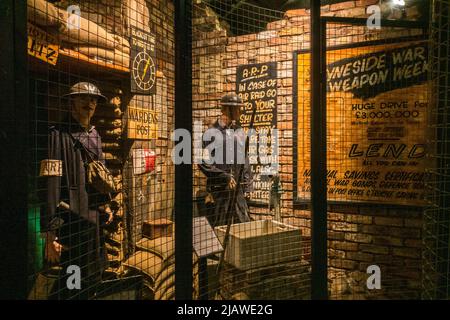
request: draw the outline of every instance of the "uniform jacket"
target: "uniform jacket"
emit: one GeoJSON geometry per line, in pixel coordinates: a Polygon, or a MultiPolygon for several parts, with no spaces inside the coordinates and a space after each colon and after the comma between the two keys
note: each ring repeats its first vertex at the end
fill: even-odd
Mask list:
{"type": "Polygon", "coordinates": [[[63,173],[61,177],[44,177],[47,181],[46,193],[47,195],[44,208],[42,208],[41,222],[42,230],[44,231],[52,228],[52,222],[58,215],[60,201],[66,202],[70,207],[70,211],[85,220],[95,224],[99,224],[97,207],[102,205],[109,200],[109,196],[100,194],[86,183],[85,160],[86,156],[81,144],[90,151],[93,158],[104,162],[103,152],[101,146],[101,139],[97,131],[92,126],[88,132],[74,119],[70,119],[58,128],[54,126],[50,127],[48,135],[48,159],[62,160],[63,173]]]}
{"type": "MultiPolygon", "coordinates": [[[[244,151],[246,137],[242,130],[236,131],[242,128],[238,125],[225,126],[221,125],[217,120],[212,127],[218,130],[222,136],[223,156],[222,161],[217,161],[211,164],[209,164],[204,161],[198,166],[207,179],[207,190],[213,197],[215,203],[208,214],[208,218],[212,226],[215,226],[227,224],[226,214],[232,198],[232,190],[228,190],[227,186],[232,176],[237,183],[240,170],[242,167],[242,175],[241,182],[234,207],[231,210],[231,218],[233,223],[237,223],[250,221],[247,203],[245,197],[245,192],[250,192],[252,187],[252,174],[247,155],[242,155],[245,159],[245,164],[238,164],[239,150],[244,151]],[[234,149],[227,145],[227,134],[234,143],[234,149]],[[227,163],[227,156],[233,160],[227,163]],[[231,129],[235,130],[234,132],[226,129],[231,129]],[[240,144],[241,148],[237,148],[240,144]]],[[[213,138],[213,142],[204,142],[204,148],[211,144],[218,144],[213,138]]],[[[209,157],[216,157],[214,149],[209,157]]]]}

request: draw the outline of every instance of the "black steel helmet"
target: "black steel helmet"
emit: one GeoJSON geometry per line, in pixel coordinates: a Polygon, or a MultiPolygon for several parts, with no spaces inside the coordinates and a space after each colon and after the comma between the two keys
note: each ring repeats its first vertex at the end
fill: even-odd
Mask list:
{"type": "Polygon", "coordinates": [[[101,94],[100,90],[94,84],[87,82],[79,82],[72,86],[69,93],[63,96],[82,95],[92,95],[102,99],[106,101],[106,97],[105,96],[101,94]]]}
{"type": "Polygon", "coordinates": [[[238,95],[234,93],[229,93],[231,94],[227,94],[221,98],[220,105],[223,106],[233,106],[240,107],[244,105],[243,101],[242,100],[238,95]]]}

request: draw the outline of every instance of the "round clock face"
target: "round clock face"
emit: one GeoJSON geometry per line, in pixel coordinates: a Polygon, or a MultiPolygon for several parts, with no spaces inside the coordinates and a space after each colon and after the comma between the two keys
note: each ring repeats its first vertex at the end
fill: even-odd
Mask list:
{"type": "Polygon", "coordinates": [[[154,87],[156,74],[155,69],[155,65],[153,60],[150,55],[146,52],[141,52],[136,55],[132,66],[133,78],[136,84],[141,90],[147,91],[154,87]]]}

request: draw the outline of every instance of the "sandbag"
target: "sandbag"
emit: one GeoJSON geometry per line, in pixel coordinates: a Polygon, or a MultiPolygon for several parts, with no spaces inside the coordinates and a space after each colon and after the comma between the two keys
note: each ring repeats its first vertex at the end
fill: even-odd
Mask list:
{"type": "Polygon", "coordinates": [[[59,11],[53,4],[48,2],[44,0],[27,0],[27,17],[29,21],[35,24],[42,26],[59,26],[63,22],[65,22],[64,15],[61,15],[59,11]]]}
{"type": "Polygon", "coordinates": [[[128,55],[130,54],[130,42],[123,37],[115,34],[113,36],[115,40],[115,45],[116,43],[115,49],[128,55]]]}
{"type": "Polygon", "coordinates": [[[149,8],[148,10],[147,4],[145,0],[125,0],[125,6],[126,22],[129,27],[135,27],[146,31],[150,31],[150,27],[149,23],[150,17],[149,8]]]}
{"type": "Polygon", "coordinates": [[[163,264],[163,260],[158,256],[149,252],[142,251],[138,251],[129,257],[123,264],[126,267],[133,269],[138,272],[142,272],[149,277],[154,280],[161,271],[163,264]]]}
{"type": "MultiPolygon", "coordinates": [[[[72,44],[76,44],[84,46],[88,46],[104,48],[114,50],[116,45],[115,39],[112,34],[108,33],[105,29],[97,24],[82,17],[80,17],[80,28],[69,29],[67,24],[61,24],[59,29],[60,35],[61,40],[72,44]]],[[[58,9],[59,13],[63,11],[62,9],[58,9]]]]}
{"type": "MultiPolygon", "coordinates": [[[[160,271],[156,277],[154,283],[154,300],[170,300],[174,299],[175,287],[175,263],[174,259],[167,259],[164,263],[160,271]]],[[[194,253],[193,256],[193,281],[192,285],[193,293],[193,298],[194,300],[198,299],[199,293],[199,276],[198,259],[194,253]]]]}
{"type": "Polygon", "coordinates": [[[156,254],[165,260],[169,258],[170,256],[174,254],[174,237],[161,237],[152,240],[145,238],[142,239],[136,243],[136,247],[141,250],[146,251],[152,252],[152,253],[156,254]]]}
{"type": "Polygon", "coordinates": [[[175,264],[172,264],[162,269],[155,279],[154,292],[154,300],[173,300],[175,292],[175,264]]]}
{"type": "Polygon", "coordinates": [[[117,50],[118,49],[112,50],[102,48],[92,47],[76,47],[75,49],[79,52],[88,56],[92,58],[97,58],[101,60],[128,68],[129,66],[130,56],[124,53],[117,50]]]}

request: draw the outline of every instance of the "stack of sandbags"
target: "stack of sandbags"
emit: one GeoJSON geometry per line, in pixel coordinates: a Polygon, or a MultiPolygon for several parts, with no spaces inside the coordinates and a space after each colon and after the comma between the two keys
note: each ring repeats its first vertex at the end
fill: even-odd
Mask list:
{"type": "Polygon", "coordinates": [[[93,47],[87,47],[81,46],[83,47],[76,47],[75,50],[81,53],[86,55],[91,58],[105,62],[111,63],[117,65],[127,68],[129,67],[130,55],[116,49],[110,50],[101,48],[93,47]]]}
{"type": "Polygon", "coordinates": [[[65,42],[69,43],[74,46],[75,50],[86,55],[91,58],[125,67],[129,67],[130,54],[130,46],[128,41],[121,36],[112,34],[108,32],[102,27],[97,24],[82,17],[79,17],[80,29],[74,29],[70,28],[65,24],[60,27],[61,39],[65,42]]]}
{"type": "MultiPolygon", "coordinates": [[[[60,35],[62,41],[66,42],[81,45],[79,44],[104,48],[107,49],[114,49],[116,44],[113,35],[107,32],[104,28],[93,22],[82,17],[77,17],[79,26],[79,28],[70,27],[68,23],[64,23],[60,25],[59,31],[60,35]]],[[[61,15],[66,15],[69,20],[69,14],[65,11],[61,9],[57,9],[61,12],[61,15]]],[[[71,23],[74,23],[75,19],[73,19],[71,23]]]]}
{"type": "MultiPolygon", "coordinates": [[[[102,141],[102,147],[107,167],[113,176],[117,189],[116,193],[111,194],[111,198],[110,206],[114,214],[114,221],[109,226],[105,239],[109,245],[108,252],[108,257],[110,264],[108,271],[116,274],[120,274],[124,271],[120,264],[125,258],[128,248],[126,233],[125,213],[124,213],[125,207],[123,189],[123,170],[124,164],[122,158],[123,149],[122,130],[123,124],[121,106],[121,101],[123,93],[121,89],[115,86],[107,86],[105,82],[100,88],[103,94],[109,99],[108,103],[102,104],[97,107],[93,123],[98,131],[102,141]]],[[[97,48],[92,48],[95,49],[102,50],[97,48]]]]}
{"type": "Polygon", "coordinates": [[[60,8],[56,7],[50,2],[43,0],[27,0],[28,10],[28,20],[35,24],[46,27],[48,32],[53,34],[67,47],[75,49],[91,58],[118,65],[125,67],[129,66],[130,43],[126,39],[118,35],[107,32],[105,28],[96,23],[81,16],[73,18],[68,16],[70,15],[65,8],[60,8]],[[80,27],[74,27],[75,24],[80,27]]]}
{"type": "Polygon", "coordinates": [[[27,0],[27,17],[30,22],[36,25],[47,27],[53,27],[57,28],[66,21],[65,17],[53,4],[48,2],[44,0],[27,0]]]}
{"type": "Polygon", "coordinates": [[[133,27],[141,29],[145,31],[150,31],[150,15],[149,10],[147,6],[146,0],[124,0],[125,12],[125,20],[128,28],[133,27]]]}
{"type": "Polygon", "coordinates": [[[117,35],[113,35],[109,33],[104,29],[89,21],[88,25],[91,29],[87,29],[89,34],[86,38],[86,31],[79,31],[80,36],[78,39],[73,32],[68,32],[72,36],[68,39],[65,40],[74,44],[83,44],[80,46],[75,46],[75,50],[86,55],[91,58],[128,68],[130,59],[130,46],[128,41],[122,37],[117,35]],[[97,38],[92,31],[94,26],[97,26],[97,38]],[[89,41],[82,41],[87,40],[89,41]]]}
{"type": "Polygon", "coordinates": [[[77,5],[80,10],[81,16],[105,28],[108,32],[118,34],[123,34],[123,13],[122,6],[123,0],[84,0],[80,1],[66,0],[58,0],[55,5],[60,8],[65,9],[72,5],[77,5]]]}

